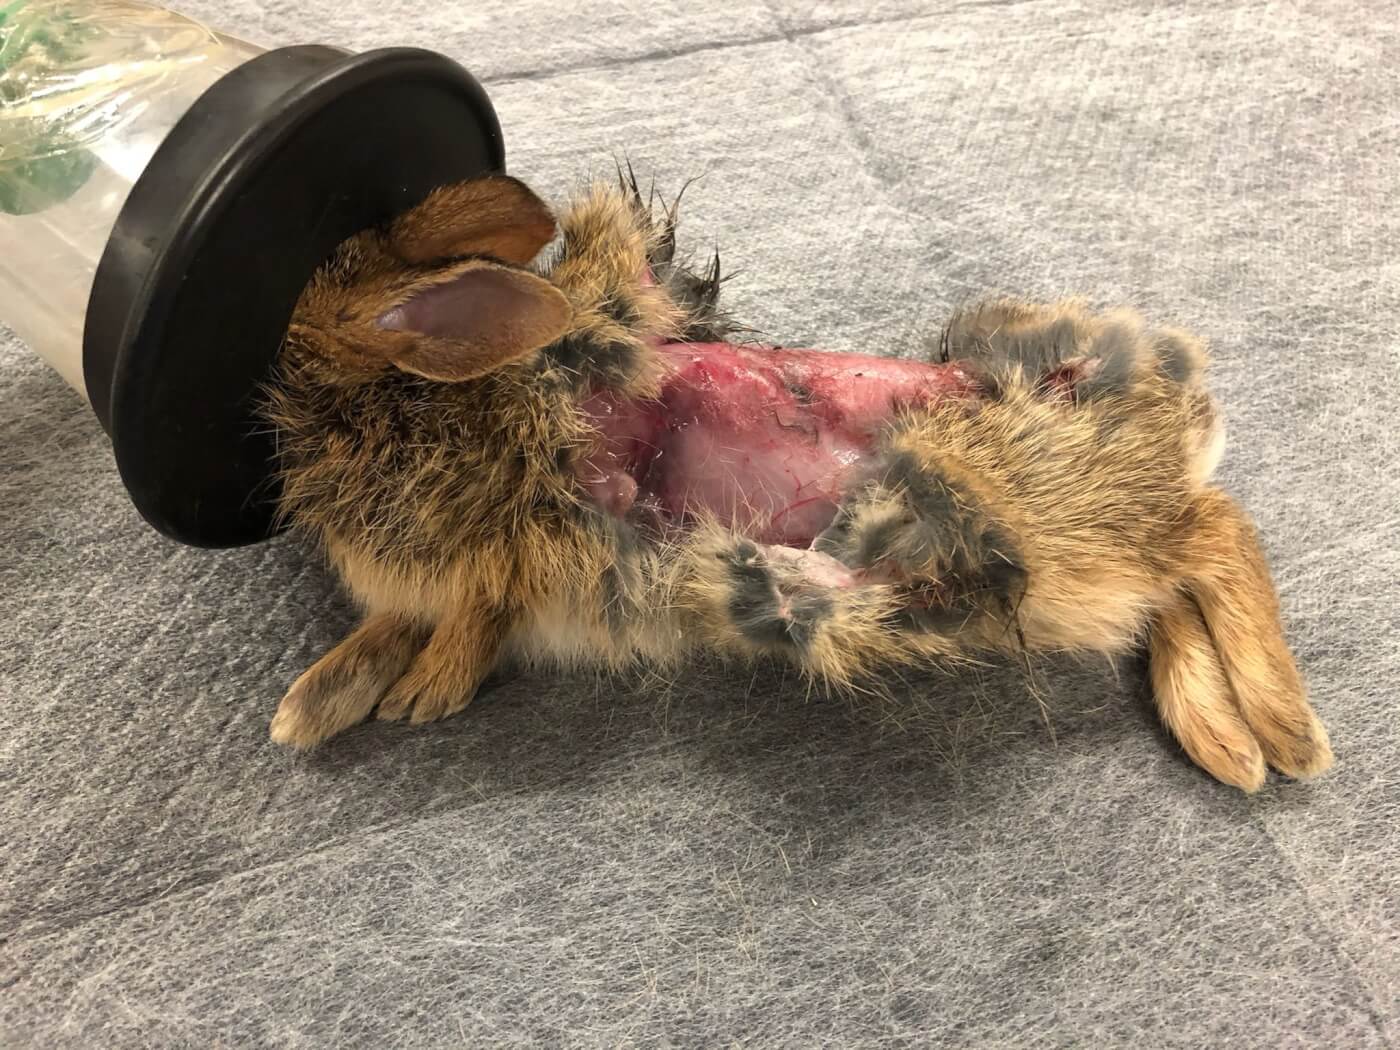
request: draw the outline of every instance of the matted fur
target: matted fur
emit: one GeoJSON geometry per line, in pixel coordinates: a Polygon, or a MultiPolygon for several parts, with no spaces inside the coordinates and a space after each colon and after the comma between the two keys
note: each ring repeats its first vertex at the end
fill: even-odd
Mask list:
{"type": "MultiPolygon", "coordinates": [[[[605,513],[584,495],[572,469],[595,440],[580,401],[601,390],[632,398],[655,395],[663,372],[655,342],[714,327],[719,270],[702,279],[673,265],[674,211],[656,222],[633,187],[594,187],[563,211],[558,243],[538,272],[569,304],[569,322],[548,346],[511,348],[495,369],[460,382],[440,382],[380,364],[367,316],[379,316],[435,277],[421,260],[441,256],[464,200],[482,201],[479,190],[443,192],[388,229],[352,240],[309,286],[290,331],[266,414],[280,435],[286,515],[321,544],[366,613],[366,624],[295,683],[272,722],[274,739],[305,747],[370,715],[424,721],[458,711],[502,654],[621,669],[639,663],[673,667],[701,647],[746,658],[779,656],[827,685],[850,689],[901,663],[955,663],[992,651],[1120,652],[1149,641],[1160,711],[1191,757],[1221,779],[1252,791],[1262,780],[1263,761],[1296,777],[1326,769],[1331,753],[1284,643],[1264,559],[1244,513],[1207,482],[1222,443],[1216,412],[1200,381],[1206,355],[1198,341],[1176,329],[1151,329],[1131,310],[1096,315],[1078,301],[1043,306],[1004,300],[961,313],[950,322],[938,352],[977,371],[990,395],[903,411],[881,435],[868,477],[853,487],[818,547],[876,583],[835,587],[813,577],[803,562],[706,520],[664,535],[605,513]],[[431,252],[397,242],[413,229],[432,239],[431,252]]],[[[490,203],[490,245],[540,242],[537,203],[507,179],[490,203]],[[500,232],[513,207],[536,232],[515,239],[500,232]]],[[[467,233],[440,266],[457,273],[484,254],[467,233]]]]}

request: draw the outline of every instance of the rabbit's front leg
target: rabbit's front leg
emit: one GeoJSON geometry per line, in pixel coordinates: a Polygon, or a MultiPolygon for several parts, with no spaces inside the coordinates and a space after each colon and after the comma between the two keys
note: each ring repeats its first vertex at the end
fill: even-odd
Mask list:
{"type": "Polygon", "coordinates": [[[964,650],[960,641],[948,634],[901,631],[899,621],[908,608],[909,595],[901,588],[884,583],[865,581],[825,552],[762,544],[724,529],[705,526],[679,553],[678,578],[666,605],[688,609],[696,619],[697,635],[719,651],[745,656],[770,655],[785,659],[821,682],[841,688],[850,687],[884,667],[921,658],[955,657],[964,650]]]}
{"type": "Polygon", "coordinates": [[[394,614],[371,614],[358,628],[299,677],[282,700],[269,728],[272,741],[305,749],[364,720],[406,670],[427,641],[427,636],[419,624],[394,614]]]}
{"type": "Polygon", "coordinates": [[[436,625],[430,638],[379,704],[376,716],[382,720],[399,720],[407,717],[413,723],[432,721],[454,714],[470,703],[481,683],[495,666],[509,626],[509,618],[496,609],[474,603],[466,603],[436,625]]]}
{"type": "Polygon", "coordinates": [[[1025,590],[1027,575],[1008,509],[1002,506],[986,482],[953,457],[932,449],[893,449],[880,458],[865,482],[856,485],[841,504],[831,525],[816,539],[815,548],[832,556],[867,581],[892,584],[905,599],[896,621],[904,629],[952,634],[978,627],[989,617],[1005,621],[1025,590]]]}

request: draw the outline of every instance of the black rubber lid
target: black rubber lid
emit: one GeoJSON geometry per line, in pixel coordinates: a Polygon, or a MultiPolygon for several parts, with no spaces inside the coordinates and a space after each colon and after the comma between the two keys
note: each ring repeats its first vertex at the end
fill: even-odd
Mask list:
{"type": "Polygon", "coordinates": [[[315,269],[345,237],[388,219],[419,202],[436,186],[505,168],[500,124],[483,89],[463,68],[441,55],[417,49],[388,49],[354,55],[332,48],[308,45],[267,52],[231,72],[206,91],[174,127],[130,192],[98,267],[84,325],[84,372],[89,399],[112,440],[121,476],[140,514],[165,535],[194,546],[225,547],[257,542],[274,532],[273,438],[254,418],[255,397],[273,362],[299,293],[315,269]]]}

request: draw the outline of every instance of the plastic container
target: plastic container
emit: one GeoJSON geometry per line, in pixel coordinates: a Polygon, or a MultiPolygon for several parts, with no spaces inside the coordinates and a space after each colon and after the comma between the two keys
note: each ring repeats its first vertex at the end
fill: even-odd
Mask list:
{"type": "Polygon", "coordinates": [[[238,546],[272,534],[276,493],[271,438],[255,423],[254,406],[301,288],[317,266],[343,238],[411,207],[438,185],[505,168],[500,127],[485,92],[463,68],[443,56],[414,48],[352,54],[325,45],[264,50],[166,10],[126,0],[0,0],[0,318],[86,399],[111,437],[119,471],[138,511],[167,536],[197,546],[238,546]]]}

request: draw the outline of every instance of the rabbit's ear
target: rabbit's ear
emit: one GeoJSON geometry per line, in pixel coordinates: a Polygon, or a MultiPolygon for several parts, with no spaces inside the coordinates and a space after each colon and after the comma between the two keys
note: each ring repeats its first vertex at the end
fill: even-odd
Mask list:
{"type": "Polygon", "coordinates": [[[519,265],[527,264],[555,235],[555,220],[548,206],[519,180],[505,176],[491,176],[438,188],[423,202],[394,221],[388,230],[387,245],[401,260],[415,264],[467,256],[486,256],[519,265]]]}
{"type": "Polygon", "coordinates": [[[397,368],[435,380],[457,382],[481,376],[559,338],[567,330],[573,311],[564,295],[546,280],[528,272],[483,261],[471,264],[447,280],[424,287],[376,318],[379,329],[426,337],[397,339],[387,356],[397,368]]]}

